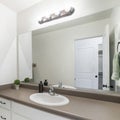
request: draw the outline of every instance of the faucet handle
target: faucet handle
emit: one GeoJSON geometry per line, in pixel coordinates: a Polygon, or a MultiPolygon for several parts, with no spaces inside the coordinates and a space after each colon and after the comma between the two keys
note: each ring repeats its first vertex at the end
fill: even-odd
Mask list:
{"type": "Polygon", "coordinates": [[[49,94],[53,96],[55,95],[55,90],[53,86],[51,85],[49,88],[49,94]]]}
{"type": "Polygon", "coordinates": [[[60,81],[58,85],[59,88],[62,88],[62,81],[60,81]]]}
{"type": "Polygon", "coordinates": [[[51,85],[49,88],[49,90],[54,91],[54,87],[51,85]]]}

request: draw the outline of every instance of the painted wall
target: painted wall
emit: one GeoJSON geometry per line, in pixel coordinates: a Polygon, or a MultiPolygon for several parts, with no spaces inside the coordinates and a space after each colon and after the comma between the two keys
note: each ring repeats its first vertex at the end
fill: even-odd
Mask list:
{"type": "Polygon", "coordinates": [[[111,15],[111,26],[113,30],[116,26],[118,26],[119,23],[120,25],[120,6],[119,6],[115,8],[114,8],[111,15]]]}
{"type": "Polygon", "coordinates": [[[49,26],[55,25],[59,23],[71,20],[82,17],[96,13],[101,11],[106,10],[110,8],[112,8],[116,6],[120,5],[120,0],[49,0],[43,0],[43,2],[41,2],[23,11],[18,14],[18,33],[21,33],[34,30],[37,29],[43,28],[49,26]],[[45,16],[49,16],[51,14],[55,12],[58,14],[59,11],[65,9],[69,9],[67,8],[71,7],[71,6],[75,8],[75,13],[71,16],[57,20],[44,24],[41,25],[37,23],[41,18],[41,17],[45,16]]]}
{"type": "Polygon", "coordinates": [[[28,78],[26,77],[32,78],[32,32],[29,32],[22,34],[18,36],[18,68],[19,74],[19,78],[22,82],[25,78],[28,78]]]}
{"type": "Polygon", "coordinates": [[[1,85],[13,82],[17,77],[17,51],[16,44],[17,46],[16,39],[17,34],[16,31],[17,31],[16,24],[17,26],[16,19],[16,13],[11,10],[3,5],[1,3],[0,6],[0,85],[1,85]]]}
{"type": "Polygon", "coordinates": [[[48,79],[50,84],[51,83],[55,84],[57,83],[60,81],[61,81],[65,84],[74,86],[74,41],[81,38],[91,37],[95,36],[99,36],[104,34],[105,26],[109,23],[109,19],[105,19],[98,21],[94,21],[90,23],[85,24],[72,27],[58,30],[49,32],[48,33],[40,34],[33,36],[33,41],[32,39],[33,47],[33,62],[37,64],[37,66],[35,69],[35,78],[36,82],[39,82],[41,80],[48,79]]]}

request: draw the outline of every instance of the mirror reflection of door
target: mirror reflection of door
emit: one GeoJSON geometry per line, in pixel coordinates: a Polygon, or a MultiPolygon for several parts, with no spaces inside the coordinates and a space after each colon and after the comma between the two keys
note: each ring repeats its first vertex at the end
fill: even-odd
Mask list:
{"type": "Polygon", "coordinates": [[[103,72],[102,65],[103,67],[102,49],[102,45],[103,37],[95,37],[91,38],[76,40],[75,43],[75,86],[78,88],[87,88],[98,89],[102,89],[103,82],[103,78],[102,74],[103,72]]]}

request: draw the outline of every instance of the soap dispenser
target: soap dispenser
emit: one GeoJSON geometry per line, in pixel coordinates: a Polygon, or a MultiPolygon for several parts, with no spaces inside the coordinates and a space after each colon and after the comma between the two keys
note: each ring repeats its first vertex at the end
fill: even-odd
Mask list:
{"type": "Polygon", "coordinates": [[[47,79],[45,79],[44,84],[44,86],[48,86],[48,83],[47,79]]]}
{"type": "Polygon", "coordinates": [[[43,85],[42,81],[40,81],[39,86],[39,93],[42,93],[43,91],[43,85]]]}

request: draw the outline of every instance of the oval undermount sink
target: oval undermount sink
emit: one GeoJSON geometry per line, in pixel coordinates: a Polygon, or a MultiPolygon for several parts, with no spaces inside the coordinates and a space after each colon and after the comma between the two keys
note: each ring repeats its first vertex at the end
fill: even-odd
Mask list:
{"type": "MultiPolygon", "coordinates": [[[[73,89],[77,89],[75,87],[67,85],[62,85],[61,89],[62,88],[73,89]]],[[[59,87],[59,85],[57,84],[55,85],[51,85],[54,87],[59,87]]]]}
{"type": "Polygon", "coordinates": [[[60,106],[65,105],[69,103],[69,99],[67,97],[60,95],[56,94],[53,96],[48,93],[36,93],[31,95],[30,96],[30,100],[39,104],[41,104],[51,106],[60,106]]]}

